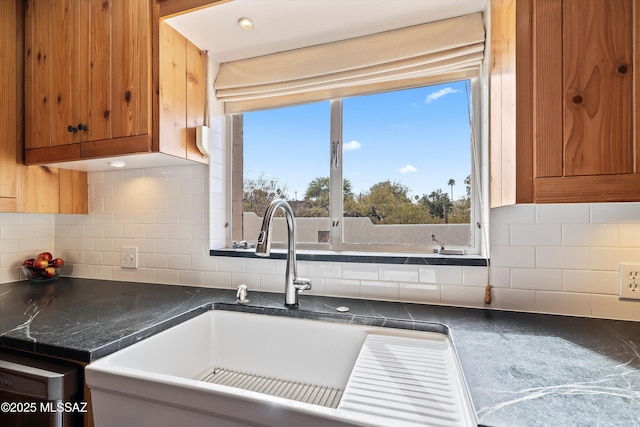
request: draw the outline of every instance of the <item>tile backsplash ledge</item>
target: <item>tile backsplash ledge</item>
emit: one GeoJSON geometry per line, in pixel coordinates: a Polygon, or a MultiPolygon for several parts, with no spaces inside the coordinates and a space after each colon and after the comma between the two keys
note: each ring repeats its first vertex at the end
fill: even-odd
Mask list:
{"type": "MultiPolygon", "coordinates": [[[[523,205],[493,209],[491,213],[491,267],[390,265],[318,262],[299,262],[300,274],[314,281],[311,294],[484,308],[484,288],[489,279],[493,287],[491,308],[509,310],[640,321],[640,301],[618,301],[618,262],[640,263],[640,203],[607,203],[603,204],[523,205]]],[[[83,215],[0,214],[0,283],[21,280],[19,264],[25,258],[47,248],[67,261],[64,274],[76,277],[232,288],[244,283],[252,290],[283,293],[284,260],[209,257],[209,192],[221,192],[220,175],[201,165],[185,166],[99,172],[89,173],[90,214],[83,215]],[[120,246],[139,246],[139,269],[129,270],[120,267],[120,246]]],[[[224,209],[212,193],[213,207],[221,216],[224,209]]]]}

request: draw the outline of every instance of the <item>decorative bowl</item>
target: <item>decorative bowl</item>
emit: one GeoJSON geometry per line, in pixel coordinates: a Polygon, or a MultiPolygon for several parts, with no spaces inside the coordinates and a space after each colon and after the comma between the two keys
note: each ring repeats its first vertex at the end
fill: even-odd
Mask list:
{"type": "Polygon", "coordinates": [[[21,266],[23,272],[29,281],[34,282],[47,282],[55,280],[58,278],[62,267],[55,267],[51,266],[44,269],[37,269],[33,267],[21,266]]]}

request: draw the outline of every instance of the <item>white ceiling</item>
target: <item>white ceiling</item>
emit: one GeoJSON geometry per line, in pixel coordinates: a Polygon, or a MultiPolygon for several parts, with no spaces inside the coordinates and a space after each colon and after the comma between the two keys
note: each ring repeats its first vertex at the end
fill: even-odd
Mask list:
{"type": "Polygon", "coordinates": [[[485,10],[487,0],[234,0],[226,3],[167,19],[167,22],[220,63],[234,60],[247,58],[386,31],[485,10]],[[255,30],[249,31],[240,29],[236,21],[242,17],[251,17],[255,23],[255,30]]]}

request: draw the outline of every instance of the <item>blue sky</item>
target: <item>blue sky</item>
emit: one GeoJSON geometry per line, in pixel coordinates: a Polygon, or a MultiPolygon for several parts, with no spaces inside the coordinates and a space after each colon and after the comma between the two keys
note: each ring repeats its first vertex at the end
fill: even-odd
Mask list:
{"type": "MultiPolygon", "coordinates": [[[[448,179],[453,178],[456,182],[454,189],[454,199],[465,193],[464,179],[470,174],[471,167],[466,82],[455,82],[440,85],[346,99],[343,102],[343,176],[351,181],[355,193],[366,191],[375,183],[388,180],[406,185],[412,195],[428,194],[437,188],[449,192],[448,179]]],[[[329,173],[329,101],[313,104],[244,114],[244,178],[256,178],[262,173],[267,177],[276,177],[288,186],[288,197],[302,199],[308,183],[316,177],[326,177],[329,173]]]]}

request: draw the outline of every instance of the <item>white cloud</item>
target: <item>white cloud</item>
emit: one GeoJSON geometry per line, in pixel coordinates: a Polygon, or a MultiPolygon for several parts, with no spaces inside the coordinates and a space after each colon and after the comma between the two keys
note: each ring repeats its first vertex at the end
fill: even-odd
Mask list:
{"type": "Polygon", "coordinates": [[[407,164],[406,166],[400,169],[399,168],[399,172],[404,173],[402,174],[417,172],[418,170],[417,168],[410,164],[407,164]]]}
{"type": "Polygon", "coordinates": [[[362,145],[358,141],[354,140],[353,140],[343,144],[343,151],[351,151],[359,149],[362,145]]]}
{"type": "Polygon", "coordinates": [[[429,94],[425,100],[425,103],[429,104],[434,101],[448,94],[455,93],[459,91],[450,87],[448,87],[440,90],[436,92],[429,94]]]}

